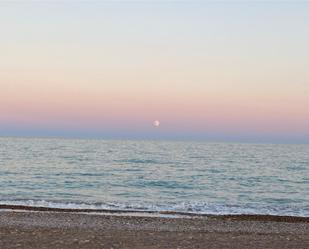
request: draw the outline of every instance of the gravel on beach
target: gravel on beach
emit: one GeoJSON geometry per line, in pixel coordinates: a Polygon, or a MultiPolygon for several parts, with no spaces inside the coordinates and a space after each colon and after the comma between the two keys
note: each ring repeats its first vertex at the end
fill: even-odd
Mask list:
{"type": "Polygon", "coordinates": [[[92,249],[103,248],[132,248],[136,249],[149,248],[228,248],[281,248],[293,248],[304,249],[309,248],[309,218],[302,218],[259,216],[212,216],[190,217],[186,216],[162,217],[131,216],[127,214],[123,216],[81,213],[22,211],[9,211],[1,210],[0,215],[0,249],[20,248],[25,249],[88,248],[92,249]]]}

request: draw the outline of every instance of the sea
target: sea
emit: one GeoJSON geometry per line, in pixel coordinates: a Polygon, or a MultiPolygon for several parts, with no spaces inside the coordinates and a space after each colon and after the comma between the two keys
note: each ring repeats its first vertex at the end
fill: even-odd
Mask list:
{"type": "Polygon", "coordinates": [[[197,214],[260,214],[283,215],[309,217],[309,145],[277,144],[220,143],[182,141],[142,141],[83,139],[35,138],[0,138],[0,205],[18,205],[74,209],[81,209],[158,212],[166,211],[197,214]]]}

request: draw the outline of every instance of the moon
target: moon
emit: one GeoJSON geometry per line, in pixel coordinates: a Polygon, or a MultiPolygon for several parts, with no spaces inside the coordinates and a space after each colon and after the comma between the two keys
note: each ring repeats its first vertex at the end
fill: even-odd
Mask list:
{"type": "Polygon", "coordinates": [[[160,121],[159,120],[155,120],[153,123],[154,128],[155,127],[159,127],[160,125],[160,121]]]}

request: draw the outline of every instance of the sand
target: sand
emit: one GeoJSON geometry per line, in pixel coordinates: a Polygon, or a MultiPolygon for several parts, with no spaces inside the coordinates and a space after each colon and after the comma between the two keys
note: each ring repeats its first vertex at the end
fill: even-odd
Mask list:
{"type": "Polygon", "coordinates": [[[305,249],[309,248],[309,218],[302,218],[267,216],[181,216],[153,217],[141,217],[128,213],[124,215],[107,214],[66,212],[56,212],[51,210],[39,211],[2,210],[0,212],[0,249],[20,248],[29,249],[84,248],[94,249],[101,248],[132,248],[136,249],[145,248],[237,248],[280,248],[305,249]]]}

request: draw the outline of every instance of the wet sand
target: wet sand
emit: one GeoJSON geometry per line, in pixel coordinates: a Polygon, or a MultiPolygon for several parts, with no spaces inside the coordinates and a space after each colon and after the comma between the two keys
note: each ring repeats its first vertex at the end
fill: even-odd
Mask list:
{"type": "Polygon", "coordinates": [[[136,249],[147,248],[249,248],[300,248],[309,248],[309,218],[302,218],[270,216],[243,215],[223,216],[183,216],[147,217],[133,216],[129,212],[124,216],[120,216],[110,213],[101,214],[88,212],[82,213],[77,213],[73,211],[63,211],[59,210],[23,211],[18,208],[14,211],[1,209],[0,214],[0,249],[20,248],[31,249],[81,248],[95,249],[100,248],[132,248],[136,249]]]}

